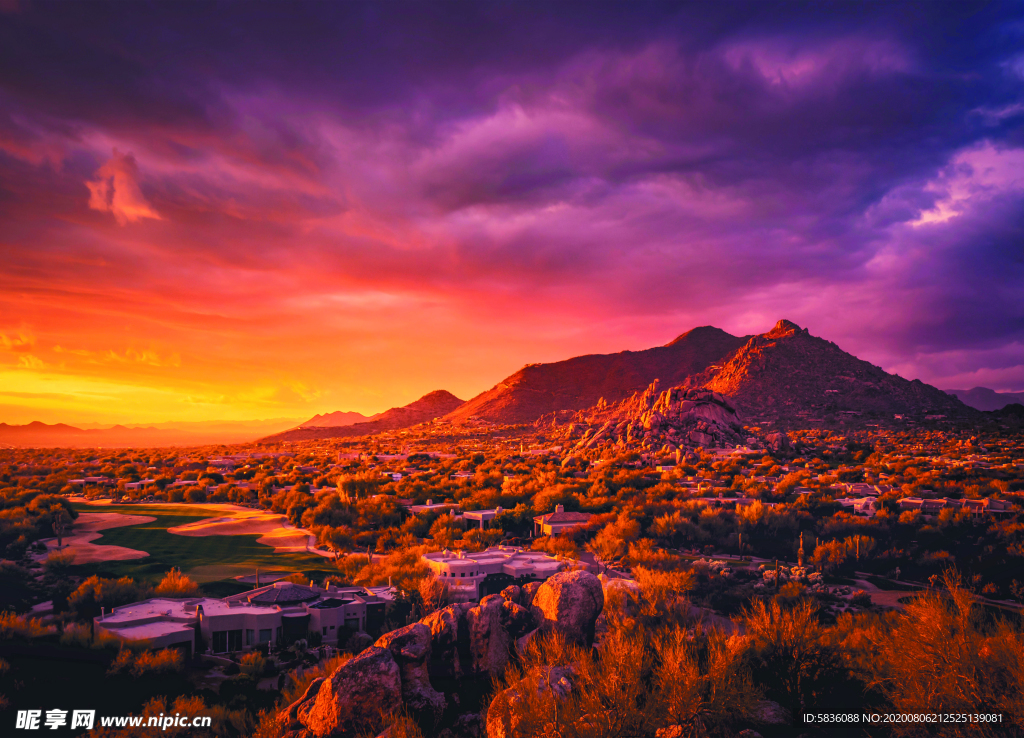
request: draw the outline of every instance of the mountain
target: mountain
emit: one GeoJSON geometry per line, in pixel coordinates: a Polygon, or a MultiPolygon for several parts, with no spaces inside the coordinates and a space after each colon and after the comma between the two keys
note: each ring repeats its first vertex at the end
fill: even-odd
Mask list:
{"type": "Polygon", "coordinates": [[[894,415],[944,415],[948,417],[974,417],[977,412],[954,397],[918,380],[906,380],[845,352],[833,343],[817,337],[788,320],[781,320],[771,331],[751,338],[740,348],[722,361],[719,366],[708,370],[694,380],[710,390],[727,396],[748,423],[780,420],[790,424],[846,415],[852,420],[858,415],[892,420],[894,415]]]}
{"type": "Polygon", "coordinates": [[[300,424],[300,427],[340,427],[365,422],[379,418],[381,414],[376,414],[372,416],[365,416],[359,412],[349,411],[334,411],[336,412],[315,415],[314,417],[300,424]]]}
{"type": "Polygon", "coordinates": [[[192,446],[251,442],[263,435],[294,426],[294,419],[276,419],[249,421],[216,421],[168,423],[128,427],[124,426],[80,428],[63,423],[48,424],[37,421],[24,425],[10,425],[0,422],[0,444],[15,446],[42,447],[145,447],[192,446]]]}
{"type": "Polygon", "coordinates": [[[1002,393],[983,387],[976,387],[969,390],[944,390],[948,394],[954,395],[964,403],[976,409],[983,411],[995,411],[1015,403],[1024,404],[1024,392],[1008,392],[1002,393]]]}
{"type": "Polygon", "coordinates": [[[405,406],[392,408],[378,415],[374,420],[336,427],[300,427],[260,439],[264,443],[359,436],[406,428],[444,416],[462,405],[464,401],[444,390],[436,390],[405,406]]]}
{"type": "Polygon", "coordinates": [[[739,338],[709,325],[692,329],[664,346],[638,351],[624,351],[619,353],[586,355],[557,362],[528,365],[485,392],[475,397],[444,418],[453,422],[463,422],[475,416],[496,423],[529,423],[551,412],[585,410],[603,398],[607,403],[615,403],[643,390],[657,379],[666,387],[680,384],[688,377],[704,370],[743,345],[749,337],[739,338]]]}

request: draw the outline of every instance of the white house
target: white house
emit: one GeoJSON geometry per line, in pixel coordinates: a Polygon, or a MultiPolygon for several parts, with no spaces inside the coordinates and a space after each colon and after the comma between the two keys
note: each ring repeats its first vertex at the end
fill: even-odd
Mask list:
{"type": "Polygon", "coordinates": [[[566,562],[558,560],[542,552],[527,551],[519,547],[507,546],[495,546],[478,553],[454,552],[447,550],[423,554],[422,558],[426,562],[432,573],[449,586],[454,598],[467,601],[480,599],[488,594],[497,593],[509,585],[543,581],[566,566],[566,562]]]}

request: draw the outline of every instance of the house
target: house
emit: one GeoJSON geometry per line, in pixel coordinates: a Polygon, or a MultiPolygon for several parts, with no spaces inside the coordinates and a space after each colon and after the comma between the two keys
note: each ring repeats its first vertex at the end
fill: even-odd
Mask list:
{"type": "Polygon", "coordinates": [[[570,529],[585,525],[592,517],[592,513],[566,512],[562,504],[558,504],[553,513],[534,517],[534,535],[554,535],[570,529]]]}
{"type": "Polygon", "coordinates": [[[476,601],[490,594],[495,594],[513,584],[521,585],[545,580],[565,567],[567,562],[558,560],[542,552],[526,551],[520,547],[506,546],[496,546],[479,553],[454,552],[447,550],[423,554],[422,558],[436,577],[449,586],[450,592],[455,599],[465,601],[476,601]]]}
{"type": "Polygon", "coordinates": [[[202,652],[223,653],[248,650],[262,644],[288,645],[318,632],[324,644],[341,645],[355,632],[379,633],[383,626],[385,605],[390,596],[388,588],[336,587],[322,588],[279,581],[270,585],[225,598],[155,598],[119,607],[94,619],[94,627],[128,641],[142,642],[151,648],[179,648],[189,655],[202,652]]]}
{"type": "Polygon", "coordinates": [[[404,505],[411,513],[416,514],[427,512],[440,512],[453,511],[459,509],[459,504],[454,502],[447,502],[435,503],[432,499],[428,499],[424,505],[404,505]]]}
{"type": "Polygon", "coordinates": [[[492,521],[504,511],[500,506],[494,509],[480,510],[463,512],[462,515],[463,520],[476,522],[481,530],[489,528],[492,521]]]}

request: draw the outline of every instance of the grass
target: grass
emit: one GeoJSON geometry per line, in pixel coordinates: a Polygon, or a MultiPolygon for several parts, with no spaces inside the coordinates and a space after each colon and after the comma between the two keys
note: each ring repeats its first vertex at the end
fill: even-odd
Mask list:
{"type": "Polygon", "coordinates": [[[227,580],[236,575],[254,573],[256,569],[301,572],[314,579],[337,572],[326,559],[315,554],[275,553],[272,547],[257,543],[258,534],[246,535],[192,537],[172,534],[166,529],[206,518],[223,516],[220,512],[197,506],[163,507],[132,504],[104,506],[100,509],[84,505],[76,506],[81,512],[109,512],[153,516],[156,521],[103,530],[101,538],[94,541],[97,545],[117,545],[148,552],[150,556],[140,559],[81,565],[78,572],[109,577],[131,576],[136,579],[157,582],[173,567],[177,567],[201,584],[227,580]]]}

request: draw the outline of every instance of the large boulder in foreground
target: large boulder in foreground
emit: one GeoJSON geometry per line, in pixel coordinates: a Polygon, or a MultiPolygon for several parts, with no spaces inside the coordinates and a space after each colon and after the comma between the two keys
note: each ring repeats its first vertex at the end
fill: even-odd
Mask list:
{"type": "Polygon", "coordinates": [[[473,607],[468,602],[448,606],[429,614],[421,620],[431,631],[431,655],[429,667],[431,675],[443,678],[460,678],[464,672],[463,664],[469,664],[469,634],[466,614],[473,607]]]}
{"type": "Polygon", "coordinates": [[[511,643],[511,639],[503,621],[507,620],[505,605],[507,601],[500,594],[485,596],[478,606],[470,609],[467,615],[470,642],[471,672],[479,674],[485,673],[494,676],[501,676],[508,662],[511,643]]]}
{"type": "Polygon", "coordinates": [[[593,643],[595,624],[604,607],[604,594],[600,580],[594,574],[581,570],[557,573],[541,584],[532,602],[532,608],[542,631],[559,633],[569,641],[589,645],[593,643]]]}
{"type": "Polygon", "coordinates": [[[402,685],[400,669],[389,649],[372,646],[341,666],[327,679],[321,683],[314,698],[303,703],[297,710],[298,720],[312,736],[319,738],[338,736],[379,728],[381,716],[392,712],[402,707],[402,685]]]}
{"type": "Polygon", "coordinates": [[[429,626],[421,622],[417,622],[390,632],[380,637],[374,645],[389,650],[399,667],[401,680],[401,693],[406,706],[418,716],[433,721],[439,719],[444,710],[445,704],[444,696],[432,688],[428,672],[428,661],[431,654],[432,634],[429,626]]]}

